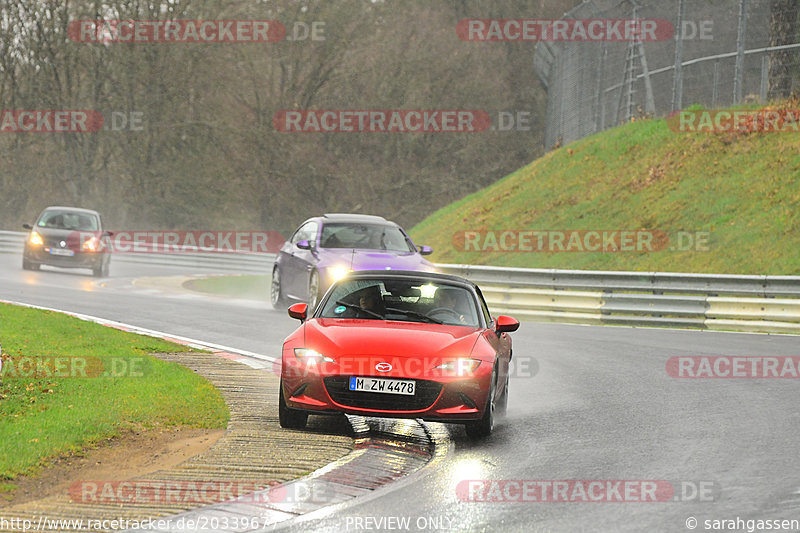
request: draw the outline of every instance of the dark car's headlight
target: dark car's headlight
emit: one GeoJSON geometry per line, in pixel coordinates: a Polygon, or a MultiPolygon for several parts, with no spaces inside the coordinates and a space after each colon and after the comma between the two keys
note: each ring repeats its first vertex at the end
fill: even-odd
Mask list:
{"type": "Polygon", "coordinates": [[[43,244],[43,239],[39,233],[35,231],[32,231],[29,236],[28,241],[29,244],[33,246],[42,246],[43,244]]]}
{"type": "Polygon", "coordinates": [[[81,246],[81,250],[87,252],[96,252],[100,247],[100,242],[98,238],[94,236],[86,240],[81,246]]]}

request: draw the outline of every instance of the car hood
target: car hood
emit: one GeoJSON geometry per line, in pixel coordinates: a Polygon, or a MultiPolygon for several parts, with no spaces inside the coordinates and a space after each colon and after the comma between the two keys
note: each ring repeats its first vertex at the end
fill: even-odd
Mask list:
{"type": "Polygon", "coordinates": [[[342,265],[353,270],[384,270],[388,267],[394,270],[433,270],[433,265],[417,253],[385,250],[341,249],[322,249],[320,266],[325,267],[342,265]]]}
{"type": "Polygon", "coordinates": [[[339,356],[362,356],[404,358],[416,357],[437,358],[468,357],[472,352],[474,347],[484,330],[479,328],[420,323],[360,319],[315,318],[305,322],[305,346],[325,355],[335,358],[339,356]]]}

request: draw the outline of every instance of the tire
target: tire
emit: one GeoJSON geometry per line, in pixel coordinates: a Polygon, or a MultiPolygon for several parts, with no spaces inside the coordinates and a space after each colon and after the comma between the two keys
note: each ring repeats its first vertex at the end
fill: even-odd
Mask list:
{"type": "Polygon", "coordinates": [[[272,278],[270,288],[270,298],[273,308],[277,310],[283,310],[287,307],[285,298],[282,291],[279,268],[275,266],[272,273],[272,278]]]}
{"type": "Polygon", "coordinates": [[[22,265],[23,270],[39,271],[41,265],[37,263],[33,263],[23,258],[22,265]]]}
{"type": "Polygon", "coordinates": [[[319,274],[317,270],[313,270],[309,278],[308,299],[308,304],[309,308],[308,311],[309,317],[316,307],[320,299],[320,293],[319,274]]]}
{"type": "Polygon", "coordinates": [[[278,408],[279,414],[279,423],[282,428],[291,429],[302,429],[306,427],[308,415],[306,412],[292,409],[287,406],[284,398],[283,389],[283,383],[281,379],[279,394],[279,404],[278,408]]]}
{"type": "Polygon", "coordinates": [[[492,432],[494,425],[494,417],[497,406],[494,398],[497,376],[496,368],[491,375],[491,384],[483,417],[476,421],[466,422],[465,429],[468,436],[473,439],[478,439],[488,437],[492,432]]]}
{"type": "Polygon", "coordinates": [[[99,278],[108,277],[109,273],[109,263],[105,263],[97,267],[92,269],[93,276],[99,278]]]}
{"type": "Polygon", "coordinates": [[[509,377],[507,374],[505,381],[505,386],[504,391],[501,395],[496,404],[496,414],[498,418],[506,416],[507,410],[508,401],[509,385],[509,377]]]}

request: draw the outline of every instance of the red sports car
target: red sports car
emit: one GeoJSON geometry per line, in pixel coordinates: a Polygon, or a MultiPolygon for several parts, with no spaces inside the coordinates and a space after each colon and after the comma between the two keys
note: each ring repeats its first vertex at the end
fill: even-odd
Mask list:
{"type": "Polygon", "coordinates": [[[357,271],[336,282],[328,291],[309,318],[307,304],[299,303],[289,307],[289,315],[302,321],[302,325],[285,340],[283,345],[279,411],[280,425],[285,428],[304,428],[309,413],[326,414],[344,413],[395,418],[418,418],[434,421],[464,423],[469,436],[480,437],[491,433],[496,415],[504,413],[507,402],[509,366],[512,355],[511,338],[506,334],[518,329],[519,321],[502,315],[493,320],[477,285],[462,278],[442,274],[404,271],[357,271]]]}

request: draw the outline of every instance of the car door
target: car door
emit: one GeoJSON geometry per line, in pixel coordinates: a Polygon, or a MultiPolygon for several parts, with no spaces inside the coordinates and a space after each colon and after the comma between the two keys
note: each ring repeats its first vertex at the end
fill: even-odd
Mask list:
{"type": "Polygon", "coordinates": [[[290,239],[289,248],[281,251],[285,253],[284,260],[284,267],[280,270],[285,289],[285,293],[292,298],[304,300],[307,296],[308,281],[311,271],[316,263],[315,252],[311,251],[316,247],[316,241],[319,224],[315,221],[308,221],[301,226],[290,239]],[[312,244],[312,250],[301,249],[296,245],[302,241],[307,241],[312,244]]]}

